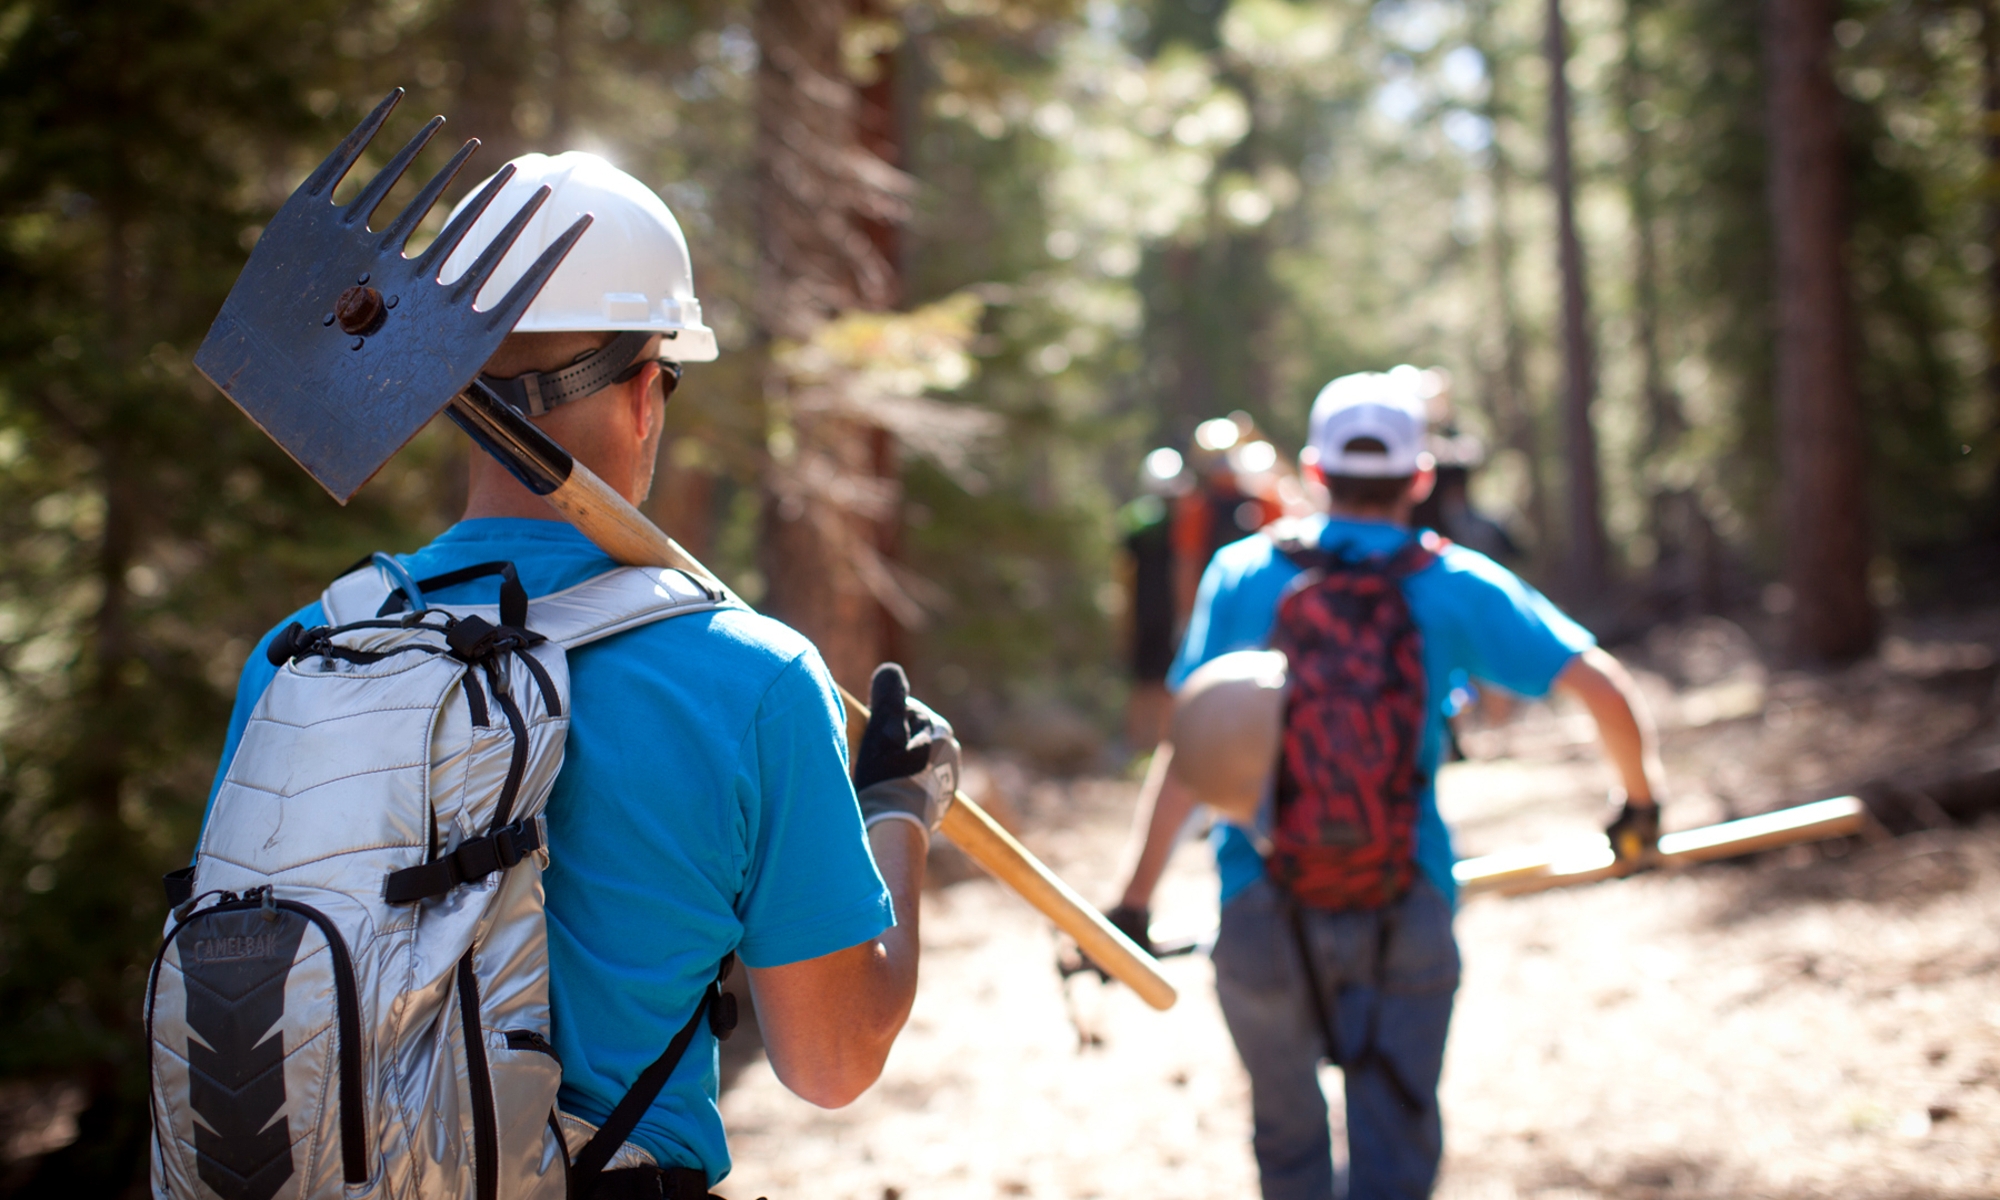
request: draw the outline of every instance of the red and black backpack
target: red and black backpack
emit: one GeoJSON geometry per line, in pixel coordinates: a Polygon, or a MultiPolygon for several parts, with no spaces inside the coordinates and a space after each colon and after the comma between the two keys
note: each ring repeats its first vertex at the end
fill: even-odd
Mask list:
{"type": "Polygon", "coordinates": [[[1272,645],[1288,655],[1289,679],[1276,790],[1276,819],[1268,871],[1284,890],[1306,907],[1339,911],[1382,907],[1401,897],[1412,879],[1417,800],[1427,780],[1418,763],[1427,715],[1427,691],[1421,637],[1403,593],[1402,581],[1434,562],[1446,541],[1428,532],[1393,554],[1351,560],[1295,539],[1279,540],[1278,549],[1304,570],[1280,600],[1272,645]]]}

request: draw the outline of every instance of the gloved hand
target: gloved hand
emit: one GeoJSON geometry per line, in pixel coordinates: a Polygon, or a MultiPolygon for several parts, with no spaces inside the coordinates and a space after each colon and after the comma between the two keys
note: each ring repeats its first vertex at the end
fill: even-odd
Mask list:
{"type": "Polygon", "coordinates": [[[1154,945],[1150,939],[1150,914],[1149,909],[1120,904],[1104,912],[1107,921],[1125,935],[1149,956],[1157,957],[1154,945]]]}
{"type": "Polygon", "coordinates": [[[1641,805],[1626,797],[1614,818],[1606,827],[1606,834],[1619,864],[1636,864],[1649,861],[1657,856],[1660,833],[1660,809],[1657,802],[1641,805]]]}
{"type": "Polygon", "coordinates": [[[961,776],[961,749],[949,722],[909,695],[908,679],[899,664],[885,663],[878,667],[871,682],[871,715],[855,755],[854,780],[866,826],[885,820],[911,821],[929,833],[935,831],[952,802],[961,776]]]}

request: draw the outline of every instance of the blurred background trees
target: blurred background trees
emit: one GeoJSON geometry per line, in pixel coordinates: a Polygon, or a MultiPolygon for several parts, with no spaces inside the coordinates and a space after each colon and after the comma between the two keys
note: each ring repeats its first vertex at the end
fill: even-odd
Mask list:
{"type": "Polygon", "coordinates": [[[161,911],[155,877],[189,854],[239,664],[258,633],[366,549],[410,549],[449,522],[460,497],[460,443],[429,430],[343,512],[192,372],[187,362],[266,214],[390,85],[412,89],[384,146],[437,110],[487,144],[486,169],[527,148],[598,150],[658,187],[685,225],[722,361],[692,368],[672,408],[654,514],[753,600],[819,636],[846,684],[892,653],[977,745],[1014,747],[1054,766],[1098,766],[1123,693],[1114,513],[1134,493],[1142,455],[1236,409],[1295,452],[1313,391],[1332,375],[1407,361],[1449,370],[1453,423],[1487,447],[1472,496],[1526,548],[1521,567],[1613,637],[1698,611],[1760,611],[1791,626],[1802,659],[1865,654],[1882,610],[1994,586],[1999,191],[1994,177],[2000,38],[1989,3],[1895,0],[856,0],[847,6],[779,0],[15,0],[0,7],[0,576],[0,1023],[0,1188],[109,1195],[135,1187],[145,1150],[136,1006],[161,911]]]}

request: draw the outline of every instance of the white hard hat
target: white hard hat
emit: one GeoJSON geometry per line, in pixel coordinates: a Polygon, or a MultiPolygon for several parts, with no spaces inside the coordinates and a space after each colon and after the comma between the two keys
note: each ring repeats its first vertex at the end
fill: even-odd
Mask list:
{"type": "Polygon", "coordinates": [[[1200,801],[1228,820],[1247,825],[1253,822],[1278,760],[1287,681],[1287,659],[1281,651],[1247,650],[1221,655],[1192,672],[1177,692],[1168,732],[1174,753],[1168,771],[1188,786],[1200,801]]]}
{"type": "MultiPolygon", "coordinates": [[[[516,171],[447,260],[440,277],[446,284],[458,278],[536,190],[545,185],[553,189],[480,292],[479,307],[495,304],[547,247],[583,213],[592,214],[592,223],[514,327],[516,332],[601,331],[649,331],[664,334],[661,357],[677,362],[711,361],[718,355],[713,331],[702,323],[700,305],[694,295],[690,258],[683,232],[665,203],[644,184],[596,155],[573,151],[554,156],[527,154],[509,163],[516,171]]],[[[452,212],[454,219],[478,194],[477,189],[452,212]]]]}

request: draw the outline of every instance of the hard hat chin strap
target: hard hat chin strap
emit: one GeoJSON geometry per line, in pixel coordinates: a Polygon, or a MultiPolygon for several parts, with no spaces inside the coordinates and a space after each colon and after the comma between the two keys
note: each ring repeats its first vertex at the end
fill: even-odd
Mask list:
{"type": "MultiPolygon", "coordinates": [[[[507,379],[482,373],[479,378],[510,406],[527,415],[539,417],[555,407],[594,393],[609,384],[626,382],[643,364],[639,357],[653,335],[652,331],[619,331],[607,345],[581,355],[568,366],[556,372],[527,372],[507,379]]],[[[663,362],[677,381],[678,368],[663,362]]]]}

